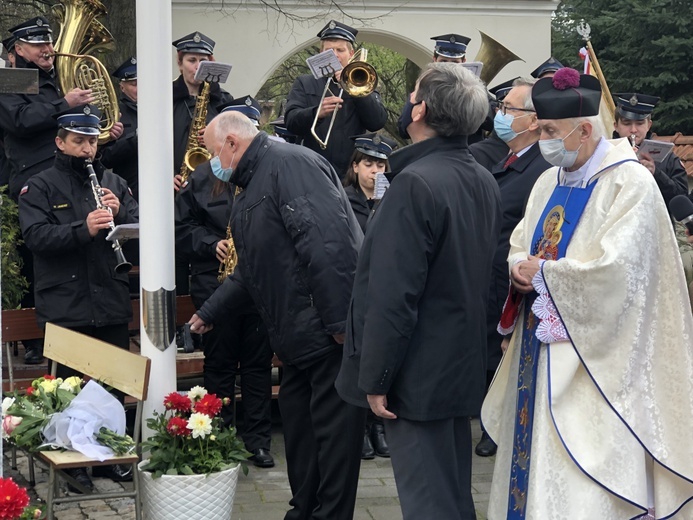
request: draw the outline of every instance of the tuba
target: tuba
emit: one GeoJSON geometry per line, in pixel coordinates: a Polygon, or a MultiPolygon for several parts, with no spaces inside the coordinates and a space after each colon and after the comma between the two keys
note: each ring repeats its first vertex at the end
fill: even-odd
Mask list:
{"type": "Polygon", "coordinates": [[[96,18],[106,15],[106,9],[99,0],[60,0],[56,10],[56,16],[60,25],[60,34],[55,44],[56,70],[61,90],[65,93],[74,88],[91,89],[95,98],[94,103],[101,111],[101,130],[99,136],[99,145],[109,141],[109,131],[118,120],[119,116],[118,98],[107,70],[98,59],[90,55],[96,51],[112,50],[114,46],[112,35],[96,18]]]}
{"type": "Polygon", "coordinates": [[[480,48],[476,56],[474,61],[482,62],[484,65],[480,74],[480,79],[487,85],[505,66],[514,61],[524,61],[497,41],[481,31],[479,31],[482,40],[480,48]]]}
{"type": "Polygon", "coordinates": [[[197,97],[193,116],[191,120],[185,154],[179,173],[184,184],[192,172],[196,167],[205,162],[210,160],[211,154],[204,147],[199,144],[198,134],[205,127],[208,108],[211,85],[209,82],[204,82],[201,91],[197,97]]]}

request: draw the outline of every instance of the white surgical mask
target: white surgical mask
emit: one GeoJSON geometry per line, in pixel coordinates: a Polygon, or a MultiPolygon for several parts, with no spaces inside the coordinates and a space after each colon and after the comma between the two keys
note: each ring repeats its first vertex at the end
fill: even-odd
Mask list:
{"type": "Polygon", "coordinates": [[[577,159],[579,151],[582,145],[582,142],[576,151],[568,151],[565,147],[564,140],[574,132],[580,125],[578,125],[563,138],[540,140],[539,145],[541,153],[545,160],[554,166],[558,166],[564,168],[569,168],[573,166],[577,159]]]}

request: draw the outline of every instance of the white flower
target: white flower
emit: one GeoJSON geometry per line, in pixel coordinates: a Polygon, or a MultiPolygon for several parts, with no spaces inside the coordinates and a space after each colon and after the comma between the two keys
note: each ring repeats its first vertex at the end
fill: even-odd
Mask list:
{"type": "Polygon", "coordinates": [[[5,397],[2,402],[2,415],[4,416],[6,415],[9,408],[13,405],[15,401],[15,397],[5,397]]]}
{"type": "Polygon", "coordinates": [[[188,421],[187,426],[192,432],[193,438],[204,437],[210,434],[212,430],[212,421],[210,417],[204,414],[200,413],[192,413],[188,421]]]}
{"type": "Polygon", "coordinates": [[[2,431],[2,436],[4,439],[8,439],[10,435],[11,435],[15,428],[21,424],[23,419],[21,417],[17,417],[8,415],[3,418],[2,425],[3,433],[2,431]]]}
{"type": "Polygon", "coordinates": [[[82,379],[76,376],[71,376],[66,379],[60,384],[59,388],[73,393],[77,393],[77,390],[81,387],[82,379]]]}
{"type": "Polygon", "coordinates": [[[206,389],[198,385],[193,387],[189,390],[188,395],[189,399],[193,402],[195,402],[204,397],[208,393],[206,389]]]}

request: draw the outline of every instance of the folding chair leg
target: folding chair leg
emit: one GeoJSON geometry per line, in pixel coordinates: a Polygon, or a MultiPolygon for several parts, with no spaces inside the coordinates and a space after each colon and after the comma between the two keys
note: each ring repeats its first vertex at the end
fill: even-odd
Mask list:
{"type": "Polygon", "coordinates": [[[34,458],[32,454],[31,453],[27,453],[29,472],[29,484],[31,487],[35,487],[36,483],[35,479],[34,458]]]}
{"type": "Polygon", "coordinates": [[[57,495],[57,478],[54,467],[51,465],[49,465],[49,479],[48,484],[47,507],[47,520],[54,520],[54,513],[53,509],[54,505],[54,499],[57,495]]]}
{"type": "Polygon", "coordinates": [[[11,469],[13,470],[17,470],[17,456],[16,458],[17,452],[17,448],[15,445],[11,445],[11,469]]]}
{"type": "Polygon", "coordinates": [[[133,473],[133,483],[135,494],[135,520],[141,520],[142,516],[141,510],[142,504],[141,505],[140,484],[140,478],[137,467],[136,463],[132,463],[133,473]]]}

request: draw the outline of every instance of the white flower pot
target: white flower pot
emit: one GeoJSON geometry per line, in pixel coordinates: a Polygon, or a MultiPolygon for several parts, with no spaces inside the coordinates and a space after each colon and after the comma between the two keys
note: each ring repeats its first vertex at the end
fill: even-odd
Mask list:
{"type": "MultiPolygon", "coordinates": [[[[164,475],[157,479],[153,479],[151,472],[139,470],[144,518],[150,520],[230,520],[231,517],[240,464],[233,468],[208,475],[164,475]]],[[[139,467],[149,461],[140,462],[139,467]]]]}

